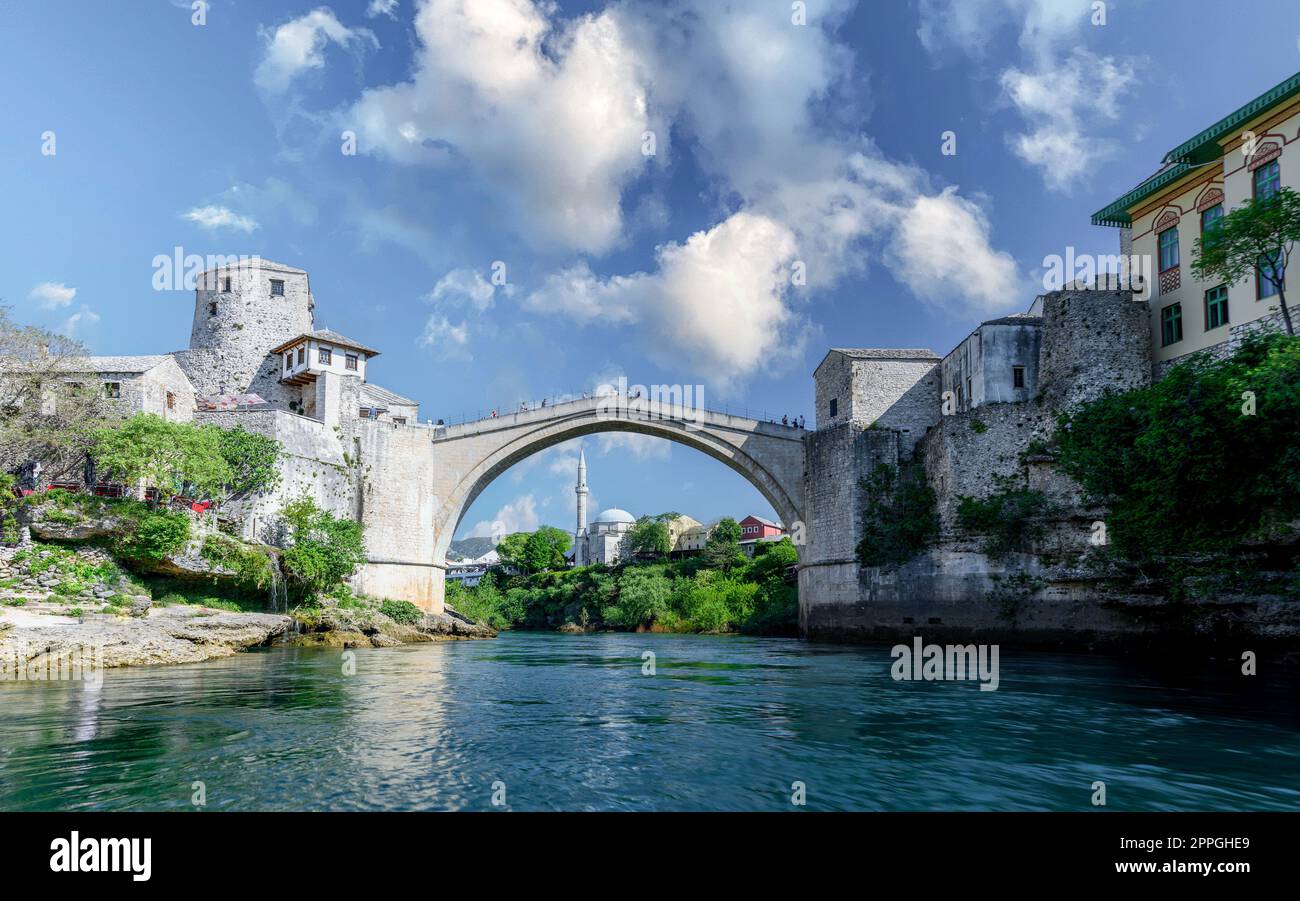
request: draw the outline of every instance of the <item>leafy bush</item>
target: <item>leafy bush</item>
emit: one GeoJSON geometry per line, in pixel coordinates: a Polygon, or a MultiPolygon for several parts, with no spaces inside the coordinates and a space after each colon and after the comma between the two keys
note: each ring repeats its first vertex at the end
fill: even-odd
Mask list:
{"type": "Polygon", "coordinates": [[[285,504],[281,512],[281,518],[287,530],[289,544],[282,555],[282,565],[293,592],[299,600],[312,600],[345,582],[366,560],[363,525],[351,519],[339,518],[320,508],[309,496],[285,504]]]}
{"type": "Polygon", "coordinates": [[[630,567],[625,569],[618,584],[618,593],[616,603],[606,614],[607,620],[616,625],[631,629],[648,625],[668,612],[671,586],[661,567],[630,567]]]}
{"type": "Polygon", "coordinates": [[[486,574],[475,588],[468,589],[459,582],[447,582],[445,602],[463,615],[473,620],[484,623],[498,630],[508,629],[522,621],[524,610],[509,606],[505,593],[500,591],[496,579],[490,574],[486,574]]]}
{"type": "Polygon", "coordinates": [[[114,543],[113,550],[119,556],[127,560],[143,563],[153,563],[180,552],[188,543],[190,535],[190,521],[188,516],[182,512],[160,509],[152,510],[141,504],[134,504],[124,508],[123,531],[118,541],[114,543]]]}
{"type": "Polygon", "coordinates": [[[1274,334],[1248,340],[1229,360],[1195,359],[1173,368],[1164,379],[1148,387],[1105,396],[1060,416],[1056,433],[1060,465],[1096,502],[1109,506],[1108,534],[1115,547],[1132,560],[1173,553],[1227,553],[1244,538],[1264,537],[1300,516],[1300,339],[1274,334]]]}
{"type": "Polygon", "coordinates": [[[380,606],[380,613],[400,624],[413,625],[423,620],[425,614],[415,605],[406,601],[384,600],[380,606]]]}
{"type": "Polygon", "coordinates": [[[212,565],[235,573],[237,581],[241,587],[247,590],[268,588],[272,584],[275,573],[275,563],[265,551],[247,545],[234,539],[218,534],[210,534],[205,537],[199,554],[212,565]]]}
{"type": "Polygon", "coordinates": [[[920,553],[937,534],[939,524],[935,496],[926,479],[923,467],[917,462],[900,468],[888,465],[877,466],[861,484],[867,502],[862,537],[857,546],[857,558],[865,566],[884,566],[901,564],[920,553]]]}
{"type": "Polygon", "coordinates": [[[1000,558],[1012,552],[1027,550],[1029,543],[1043,533],[1043,519],[1051,515],[1052,507],[1044,493],[1015,484],[1014,478],[1003,477],[994,479],[1000,490],[984,498],[961,497],[956,511],[959,523],[965,529],[983,536],[983,550],[989,557],[1000,558]]]}
{"type": "Polygon", "coordinates": [[[126,577],[120,568],[111,561],[92,563],[81,557],[72,549],[56,545],[37,544],[20,551],[13,557],[14,563],[24,563],[32,576],[55,575],[65,584],[76,583],[76,591],[96,584],[116,585],[126,577]]]}

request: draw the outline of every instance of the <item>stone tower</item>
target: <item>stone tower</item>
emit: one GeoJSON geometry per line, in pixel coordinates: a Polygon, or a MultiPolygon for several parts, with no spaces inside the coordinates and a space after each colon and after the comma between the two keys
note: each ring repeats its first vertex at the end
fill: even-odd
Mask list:
{"type": "Polygon", "coordinates": [[[576,500],[576,526],[574,546],[575,550],[575,565],[583,565],[584,561],[579,559],[582,553],[583,539],[587,530],[587,501],[589,491],[586,478],[585,452],[581,448],[578,466],[577,483],[575,488],[576,500]]]}
{"type": "Polygon", "coordinates": [[[306,271],[259,258],[232,260],[228,266],[213,268],[198,278],[189,351],[176,355],[199,395],[254,392],[271,402],[287,402],[286,389],[279,385],[274,361],[267,361],[270,348],[314,329],[314,304],[306,271]]]}

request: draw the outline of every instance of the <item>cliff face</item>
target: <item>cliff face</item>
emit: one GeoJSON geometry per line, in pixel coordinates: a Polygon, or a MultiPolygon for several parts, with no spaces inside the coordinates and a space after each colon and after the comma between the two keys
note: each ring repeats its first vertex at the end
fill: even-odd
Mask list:
{"type": "MultiPolygon", "coordinates": [[[[893,640],[913,636],[1078,648],[1143,643],[1294,641],[1300,637],[1300,603],[1292,573],[1268,571],[1276,546],[1242,547],[1257,573],[1248,581],[1199,576],[1195,559],[1179,560],[1144,569],[1121,559],[1110,545],[1104,509],[1088,503],[1080,486],[1059,470],[1051,446],[1059,413],[1107,393],[1151,384],[1147,305],[1121,293],[1066,291],[1044,297],[1038,385],[1031,400],[990,404],[941,416],[917,444],[914,456],[934,494],[938,533],[907,562],[886,566],[861,566],[851,553],[871,504],[852,485],[860,485],[880,465],[906,464],[907,456],[887,428],[813,436],[834,447],[835,468],[821,462],[814,443],[811,458],[818,480],[838,485],[837,502],[853,504],[852,525],[826,560],[808,554],[808,573],[801,572],[801,625],[807,638],[835,640],[893,640]]],[[[827,536],[816,536],[823,551],[827,536]]]]}

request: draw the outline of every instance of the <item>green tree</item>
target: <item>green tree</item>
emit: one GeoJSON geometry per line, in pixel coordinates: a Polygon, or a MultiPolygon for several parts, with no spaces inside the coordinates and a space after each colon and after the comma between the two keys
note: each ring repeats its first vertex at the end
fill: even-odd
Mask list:
{"type": "Polygon", "coordinates": [[[719,521],[710,534],[707,541],[704,555],[708,565],[720,569],[725,573],[744,561],[744,555],[740,548],[741,530],[739,525],[732,517],[724,517],[719,521]]]}
{"type": "Polygon", "coordinates": [[[32,462],[41,464],[43,477],[55,480],[81,476],[97,428],[113,414],[100,383],[87,377],[89,367],[85,348],[75,340],[38,327],[18,325],[11,320],[8,308],[0,305],[0,471],[13,472],[32,462]]]}
{"type": "Polygon", "coordinates": [[[230,480],[221,486],[217,500],[223,503],[273,489],[281,480],[278,464],[283,449],[281,443],[272,438],[248,431],[239,426],[232,429],[221,429],[215,426],[203,426],[217,431],[216,439],[221,454],[231,473],[230,480]]]}
{"type": "Polygon", "coordinates": [[[551,526],[542,526],[529,536],[524,544],[525,569],[529,572],[538,572],[565,568],[565,554],[571,545],[571,538],[567,532],[551,526]]]}
{"type": "Polygon", "coordinates": [[[199,497],[219,497],[225,486],[234,483],[235,475],[222,453],[219,429],[167,421],[154,414],[138,413],[116,428],[101,428],[95,431],[93,455],[99,468],[105,475],[131,485],[141,481],[156,488],[163,499],[177,495],[183,490],[189,490],[199,497]]]}
{"type": "Polygon", "coordinates": [[[1241,540],[1263,537],[1300,516],[1300,339],[1274,333],[1247,341],[1230,360],[1193,360],[1173,368],[1163,379],[1149,387],[1107,395],[1060,416],[1056,433],[1060,467],[1084,487],[1090,499],[1110,508],[1105,520],[1109,539],[1126,556],[1137,560],[1160,554],[1230,552],[1241,540]]]}
{"type": "Polygon", "coordinates": [[[622,539],[621,550],[630,557],[656,559],[667,555],[671,549],[671,537],[668,527],[662,517],[641,516],[622,539]]]}
{"type": "Polygon", "coordinates": [[[624,571],[619,581],[617,599],[614,605],[606,610],[606,616],[609,621],[624,628],[633,629],[651,624],[669,613],[672,587],[661,567],[631,567],[624,571]]]}
{"type": "Polygon", "coordinates": [[[962,527],[982,537],[982,549],[990,557],[1001,558],[1012,552],[1027,550],[1032,542],[1044,534],[1044,521],[1055,515],[1055,507],[1043,492],[1031,489],[1022,481],[1013,476],[1001,477],[994,476],[995,492],[981,498],[961,496],[957,510],[957,517],[962,527]]]}
{"type": "Polygon", "coordinates": [[[1285,273],[1291,253],[1300,237],[1300,196],[1290,188],[1285,188],[1265,199],[1251,199],[1221,218],[1216,225],[1196,241],[1191,271],[1199,281],[1219,281],[1231,286],[1258,272],[1277,286],[1277,295],[1287,333],[1295,334],[1285,295],[1285,273]]]}
{"type": "Polygon", "coordinates": [[[305,496],[285,505],[280,514],[286,531],[286,546],[282,558],[282,564],[290,583],[300,599],[310,600],[340,585],[354,573],[367,559],[364,544],[364,527],[354,520],[336,517],[320,507],[309,497],[305,496]]]}
{"type": "Polygon", "coordinates": [[[514,605],[500,589],[495,577],[490,573],[484,575],[477,586],[468,589],[458,582],[448,582],[447,587],[447,603],[455,610],[473,620],[484,623],[498,630],[510,628],[523,620],[524,611],[514,605]]]}
{"type": "Polygon", "coordinates": [[[498,542],[495,549],[502,565],[523,572],[529,571],[528,563],[527,544],[531,533],[523,532],[517,532],[505,536],[498,542]]]}

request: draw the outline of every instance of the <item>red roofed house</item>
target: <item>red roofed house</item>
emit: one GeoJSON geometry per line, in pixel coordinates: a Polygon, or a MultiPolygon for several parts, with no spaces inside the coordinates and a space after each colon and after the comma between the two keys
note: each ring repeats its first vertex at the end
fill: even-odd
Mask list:
{"type": "Polygon", "coordinates": [[[753,556],[755,544],[761,541],[777,541],[786,534],[785,529],[779,524],[767,519],[753,515],[749,515],[740,521],[741,535],[740,546],[747,556],[753,556]]]}

